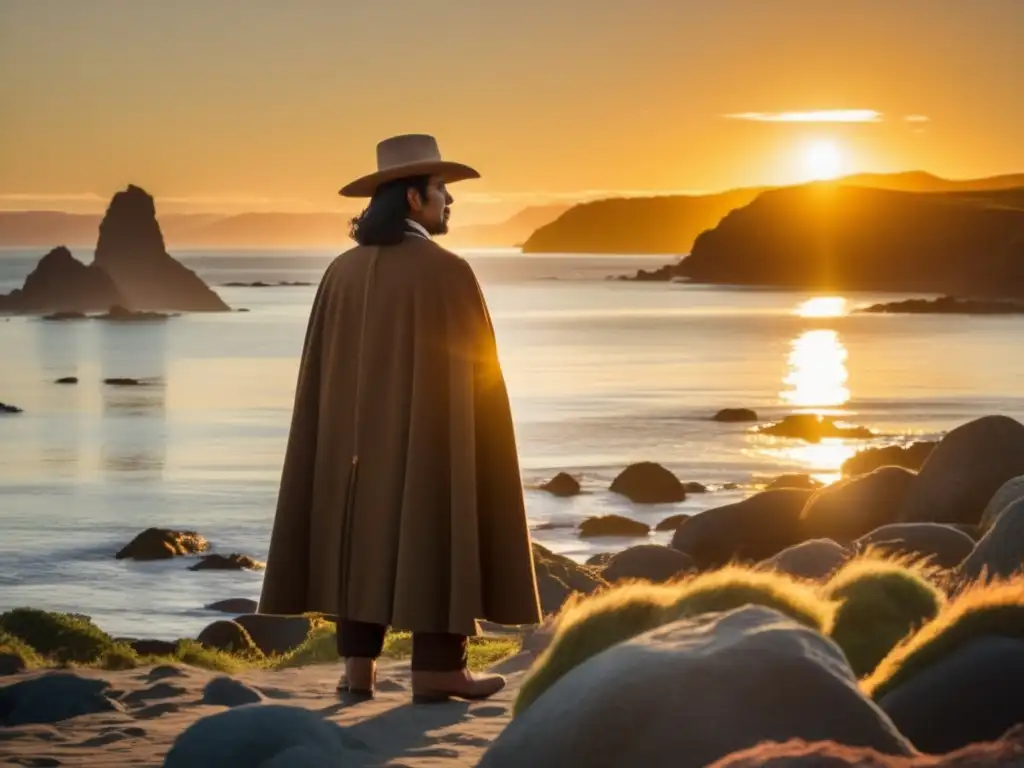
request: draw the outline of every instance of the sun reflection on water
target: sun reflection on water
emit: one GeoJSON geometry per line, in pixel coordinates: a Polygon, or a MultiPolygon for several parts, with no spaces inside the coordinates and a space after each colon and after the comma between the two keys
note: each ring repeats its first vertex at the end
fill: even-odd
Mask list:
{"type": "Polygon", "coordinates": [[[794,312],[797,316],[811,318],[821,318],[840,317],[847,314],[847,299],[837,296],[812,297],[798,305],[794,312]]]}
{"type": "Polygon", "coordinates": [[[782,400],[791,405],[803,408],[833,408],[844,404],[850,399],[850,392],[846,385],[848,379],[847,360],[847,351],[835,330],[816,329],[806,331],[793,341],[788,359],[788,371],[782,382],[789,387],[780,393],[782,400]]]}

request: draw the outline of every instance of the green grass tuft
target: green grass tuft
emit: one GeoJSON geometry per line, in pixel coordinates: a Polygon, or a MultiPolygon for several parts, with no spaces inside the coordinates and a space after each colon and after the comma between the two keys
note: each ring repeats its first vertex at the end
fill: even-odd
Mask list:
{"type": "Polygon", "coordinates": [[[57,661],[63,663],[88,663],[96,661],[115,645],[114,640],[86,617],[73,614],[48,612],[30,608],[17,608],[0,614],[0,629],[24,642],[42,656],[51,656],[57,661]]]}
{"type": "Polygon", "coordinates": [[[821,589],[822,595],[836,604],[833,623],[830,634],[845,654],[855,675],[861,678],[871,673],[891,650],[937,615],[945,603],[945,595],[930,581],[934,572],[909,559],[867,555],[851,561],[840,569],[821,589]]]}
{"type": "Polygon", "coordinates": [[[1012,579],[995,581],[988,584],[978,584],[963,591],[945,606],[934,619],[905,641],[894,648],[862,683],[863,692],[875,699],[880,698],[923,670],[939,662],[976,638],[992,635],[1024,639],[1024,575],[1012,579]]]}
{"type": "Polygon", "coordinates": [[[20,638],[0,629],[0,656],[16,656],[20,658],[26,669],[31,669],[45,666],[45,660],[29,645],[20,638]]]}

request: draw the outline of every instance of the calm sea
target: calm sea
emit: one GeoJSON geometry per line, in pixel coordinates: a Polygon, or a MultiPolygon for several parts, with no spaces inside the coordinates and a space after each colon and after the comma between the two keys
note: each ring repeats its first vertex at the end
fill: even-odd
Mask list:
{"type": "MultiPolygon", "coordinates": [[[[1016,353],[1024,318],[862,315],[851,310],[893,296],[816,294],[608,281],[604,277],[662,264],[664,257],[531,256],[505,251],[468,253],[492,310],[515,415],[524,479],[528,487],[563,469],[580,476],[588,493],[567,501],[527,490],[530,521],[566,523],[615,511],[653,524],[667,516],[736,500],[779,472],[804,471],[832,480],[840,463],[864,443],[835,442],[816,445],[752,435],[747,425],[717,425],[708,418],[722,406],[753,407],[766,420],[804,409],[828,412],[879,431],[878,443],[932,436],[979,415],[997,412],[1024,418],[1024,357],[1016,353]],[[606,492],[609,482],[626,464],[641,460],[659,460],[686,481],[741,484],[741,489],[692,496],[679,505],[638,508],[606,492]]],[[[23,415],[0,417],[0,611],[22,605],[87,613],[113,634],[167,638],[193,635],[215,617],[202,606],[225,597],[259,597],[261,573],[189,572],[184,562],[134,563],[113,560],[115,551],[148,525],[198,529],[218,550],[265,558],[306,318],[315,291],[313,287],[220,288],[224,300],[250,312],[186,316],[155,324],[51,323],[29,318],[0,318],[0,400],[24,408],[23,415]],[[103,377],[152,378],[151,387],[104,387],[103,377]],[[56,377],[79,376],[78,386],[56,386],[56,377]]],[[[220,252],[176,254],[214,287],[229,281],[317,281],[333,254],[312,252],[220,252]]],[[[627,541],[579,541],[569,529],[537,531],[536,540],[579,559],[625,545],[627,541]]],[[[0,252],[0,293],[18,287],[41,253],[0,252]]]]}

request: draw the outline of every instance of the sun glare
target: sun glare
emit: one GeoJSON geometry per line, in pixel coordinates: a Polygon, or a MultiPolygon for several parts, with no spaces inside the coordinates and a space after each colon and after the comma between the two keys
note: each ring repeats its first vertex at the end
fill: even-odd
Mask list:
{"type": "Polygon", "coordinates": [[[806,171],[815,180],[833,179],[839,176],[843,168],[843,155],[836,143],[831,141],[822,140],[811,143],[806,149],[803,158],[806,171]]]}
{"type": "Polygon", "coordinates": [[[842,297],[824,296],[809,299],[801,303],[794,311],[797,316],[808,318],[823,318],[840,317],[847,314],[846,306],[848,301],[842,297]]]}

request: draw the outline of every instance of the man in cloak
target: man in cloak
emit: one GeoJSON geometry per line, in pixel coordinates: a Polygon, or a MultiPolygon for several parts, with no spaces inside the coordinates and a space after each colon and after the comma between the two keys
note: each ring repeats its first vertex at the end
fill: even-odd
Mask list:
{"type": "Polygon", "coordinates": [[[375,668],[388,628],[412,631],[412,698],[417,702],[486,698],[505,687],[501,675],[474,675],[467,670],[467,638],[478,633],[477,618],[507,625],[536,624],[541,618],[512,417],[489,312],[475,275],[466,261],[436,244],[432,237],[446,233],[452,198],[447,185],[480,176],[468,166],[442,159],[434,137],[416,134],[392,137],[377,144],[377,170],[343,187],[342,196],[369,198],[368,207],[351,223],[355,247],[337,257],[326,270],[315,297],[307,327],[259,612],[291,615],[312,611],[337,615],[339,655],[346,661],[339,691],[360,699],[374,695],[375,668]]]}

